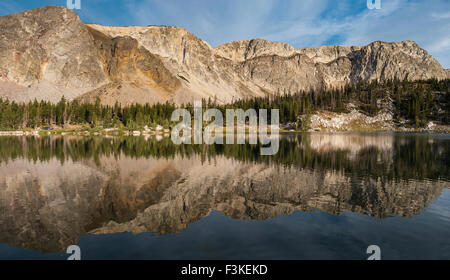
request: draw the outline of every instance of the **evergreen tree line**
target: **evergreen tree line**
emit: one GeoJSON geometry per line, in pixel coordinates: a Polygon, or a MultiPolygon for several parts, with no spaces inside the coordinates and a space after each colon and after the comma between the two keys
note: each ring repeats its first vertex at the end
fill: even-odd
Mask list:
{"type": "Polygon", "coordinates": [[[172,113],[176,108],[175,104],[169,103],[151,105],[147,104],[143,105],[138,104],[134,104],[130,106],[123,107],[117,103],[113,106],[101,105],[99,99],[93,104],[81,103],[76,100],[69,102],[64,97],[56,104],[46,101],[22,103],[11,102],[0,98],[0,129],[12,129],[35,128],[45,126],[56,126],[66,127],[69,125],[88,125],[92,127],[97,127],[101,126],[105,128],[120,127],[126,127],[131,129],[145,126],[146,125],[159,124],[168,125],[172,113]]]}
{"type": "MultiPolygon", "coordinates": [[[[437,121],[444,124],[450,124],[450,79],[442,80],[431,79],[424,81],[390,80],[383,82],[362,82],[337,89],[321,90],[312,90],[292,93],[288,92],[264,97],[243,99],[230,104],[217,106],[211,99],[203,100],[203,108],[219,108],[224,114],[226,109],[269,109],[280,109],[280,123],[296,122],[299,116],[311,114],[319,110],[326,110],[339,113],[348,111],[348,104],[352,103],[356,108],[372,116],[377,114],[381,108],[378,100],[391,100],[396,109],[397,119],[404,119],[408,120],[417,127],[423,126],[430,120],[437,121]]],[[[126,127],[132,129],[158,124],[169,126],[172,113],[177,107],[175,104],[167,102],[163,104],[148,105],[135,104],[128,106],[122,106],[117,103],[113,106],[101,105],[99,98],[94,104],[81,103],[77,100],[68,102],[64,97],[56,104],[37,100],[26,103],[18,103],[5,100],[0,98],[0,129],[18,129],[57,125],[63,127],[70,125],[88,125],[92,127],[126,127]]],[[[180,106],[189,110],[193,116],[193,108],[192,103],[180,106]]]]}

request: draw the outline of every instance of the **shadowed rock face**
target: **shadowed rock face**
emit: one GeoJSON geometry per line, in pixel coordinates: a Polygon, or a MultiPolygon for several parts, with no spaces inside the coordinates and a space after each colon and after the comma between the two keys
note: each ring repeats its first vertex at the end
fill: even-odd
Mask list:
{"type": "Polygon", "coordinates": [[[166,68],[159,56],[151,53],[146,49],[139,45],[137,40],[128,36],[112,38],[91,28],[88,28],[94,38],[95,44],[97,48],[97,55],[101,60],[111,82],[108,84],[85,94],[80,98],[84,101],[94,103],[98,96],[105,104],[114,104],[116,101],[125,105],[133,102],[144,103],[153,103],[166,101],[172,93],[181,87],[181,81],[166,68]],[[125,94],[120,94],[124,91],[128,92],[125,94]]]}
{"type": "MultiPolygon", "coordinates": [[[[264,220],[298,211],[313,211],[318,210],[337,215],[344,212],[355,212],[380,218],[396,215],[404,217],[412,217],[437,198],[448,185],[448,181],[434,180],[405,180],[378,174],[379,170],[365,176],[337,169],[288,167],[284,165],[243,161],[218,155],[205,163],[199,155],[178,156],[168,159],[122,156],[101,156],[95,160],[65,160],[63,164],[55,159],[35,163],[22,158],[0,163],[0,243],[47,252],[64,251],[68,245],[75,244],[78,237],[86,233],[101,234],[122,232],[163,234],[179,232],[206,216],[213,210],[221,212],[234,219],[264,220]]],[[[367,155],[375,155],[375,161],[370,164],[374,170],[376,165],[383,165],[385,169],[395,169],[393,154],[404,149],[399,141],[395,142],[392,135],[366,136],[365,137],[338,135],[330,139],[319,134],[297,144],[311,152],[340,154],[347,159],[335,165],[350,164],[355,167],[368,160],[367,155]]],[[[438,151],[445,153],[445,146],[439,146],[438,151]]],[[[317,162],[324,161],[326,157],[311,160],[317,162]]],[[[401,169],[394,172],[401,175],[401,169]]],[[[428,174],[433,174],[433,167],[428,174]]],[[[331,158],[329,164],[334,165],[331,158]]]]}
{"type": "Polygon", "coordinates": [[[131,102],[150,103],[169,101],[183,103],[202,98],[211,98],[222,104],[245,97],[307,90],[313,88],[335,87],[364,80],[405,79],[447,78],[448,74],[436,60],[414,42],[406,41],[393,43],[377,42],[361,47],[326,46],[302,49],[295,49],[288,44],[268,41],[261,39],[232,42],[213,48],[183,28],[158,26],[136,27],[111,27],[82,23],[73,11],[62,7],[53,6],[0,17],[0,95],[19,101],[37,99],[58,101],[63,94],[70,99],[78,97],[88,102],[99,97],[104,104],[112,104],[117,100],[123,103],[131,102]]]}

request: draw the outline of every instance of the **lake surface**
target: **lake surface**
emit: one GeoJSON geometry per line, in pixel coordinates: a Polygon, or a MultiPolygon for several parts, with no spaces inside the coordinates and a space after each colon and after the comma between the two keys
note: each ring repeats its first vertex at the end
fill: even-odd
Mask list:
{"type": "Polygon", "coordinates": [[[450,136],[441,134],[343,133],[326,134],[315,133],[285,135],[280,138],[280,151],[275,156],[261,156],[258,145],[173,145],[171,140],[139,137],[116,138],[98,137],[0,137],[0,259],[67,259],[66,248],[74,243],[81,248],[81,259],[367,259],[366,249],[370,245],[379,245],[382,259],[450,259],[450,136]]]}

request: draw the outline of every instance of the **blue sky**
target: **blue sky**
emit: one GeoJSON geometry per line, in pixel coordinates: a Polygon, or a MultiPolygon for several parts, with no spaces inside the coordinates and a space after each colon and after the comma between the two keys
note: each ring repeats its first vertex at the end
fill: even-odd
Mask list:
{"type": "MultiPolygon", "coordinates": [[[[436,58],[446,68],[450,68],[450,0],[381,0],[381,10],[368,10],[365,0],[81,0],[82,10],[75,10],[83,21],[107,25],[171,25],[184,27],[213,46],[235,40],[262,38],[275,41],[287,42],[297,48],[330,44],[349,45],[364,45],[376,40],[389,41],[414,40],[436,58]]],[[[66,0],[0,0],[0,16],[48,5],[66,6],[66,0]]]]}

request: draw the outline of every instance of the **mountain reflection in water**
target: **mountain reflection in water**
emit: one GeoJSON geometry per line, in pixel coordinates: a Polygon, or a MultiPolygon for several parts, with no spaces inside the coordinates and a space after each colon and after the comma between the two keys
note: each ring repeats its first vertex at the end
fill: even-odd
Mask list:
{"type": "Polygon", "coordinates": [[[291,214],[296,211],[309,212],[319,211],[337,215],[347,212],[354,212],[380,219],[385,219],[394,216],[412,218],[436,200],[449,185],[450,149],[450,137],[443,135],[411,134],[303,134],[281,136],[279,153],[273,156],[260,156],[260,148],[256,145],[175,145],[168,139],[157,140],[140,137],[113,138],[101,137],[0,137],[0,242],[16,247],[44,252],[63,252],[70,244],[76,244],[79,237],[88,233],[95,235],[125,232],[138,233],[150,232],[159,235],[181,232],[191,224],[209,215],[213,211],[237,220],[265,220],[291,214]]]}

